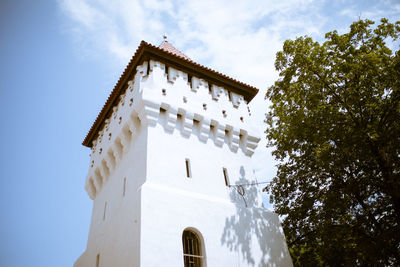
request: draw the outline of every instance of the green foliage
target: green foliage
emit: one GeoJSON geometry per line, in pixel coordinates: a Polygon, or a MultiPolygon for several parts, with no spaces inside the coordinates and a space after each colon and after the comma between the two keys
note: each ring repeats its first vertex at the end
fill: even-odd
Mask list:
{"type": "Polygon", "coordinates": [[[269,192],[276,212],[284,217],[283,226],[293,261],[298,266],[365,266],[400,265],[400,54],[399,50],[393,52],[387,45],[397,46],[400,33],[400,22],[391,23],[382,18],[380,25],[373,27],[374,21],[360,20],[352,24],[348,33],[340,35],[335,31],[327,33],[323,45],[313,41],[309,36],[285,41],[282,51],[277,53],[275,65],[281,76],[269,89],[266,96],[272,104],[266,118],[269,146],[274,147],[273,155],[279,161],[277,175],[265,190],[269,192]]]}

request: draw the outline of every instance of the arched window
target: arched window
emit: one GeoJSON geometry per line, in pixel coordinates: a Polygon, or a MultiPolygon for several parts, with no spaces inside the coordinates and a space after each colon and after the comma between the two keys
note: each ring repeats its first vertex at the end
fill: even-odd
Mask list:
{"type": "Polygon", "coordinates": [[[198,235],[192,231],[188,230],[183,231],[182,240],[183,244],[184,266],[187,267],[199,267],[203,266],[203,258],[204,258],[202,250],[201,243],[200,239],[198,235]]]}

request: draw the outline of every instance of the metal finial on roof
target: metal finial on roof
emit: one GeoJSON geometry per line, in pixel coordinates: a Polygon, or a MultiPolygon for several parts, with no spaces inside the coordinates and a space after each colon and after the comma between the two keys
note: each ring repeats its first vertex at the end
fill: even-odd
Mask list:
{"type": "Polygon", "coordinates": [[[164,41],[167,41],[167,36],[165,32],[163,36],[164,41]]]}

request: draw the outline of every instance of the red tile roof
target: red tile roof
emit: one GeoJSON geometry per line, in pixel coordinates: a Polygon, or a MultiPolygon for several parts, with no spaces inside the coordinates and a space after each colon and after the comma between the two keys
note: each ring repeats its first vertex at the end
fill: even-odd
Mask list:
{"type": "Polygon", "coordinates": [[[249,101],[260,91],[254,87],[241,82],[197,63],[193,61],[166,41],[165,41],[158,47],[152,45],[144,41],[142,41],[118,81],[90,129],[81,145],[92,147],[92,141],[97,135],[106,118],[112,113],[112,107],[118,103],[118,98],[126,89],[127,82],[133,77],[137,66],[150,59],[155,59],[175,68],[180,69],[196,77],[203,78],[213,84],[219,85],[239,94],[243,95],[246,100],[249,101]]]}
{"type": "Polygon", "coordinates": [[[169,41],[164,40],[159,46],[158,48],[162,49],[168,52],[184,58],[187,60],[192,60],[183,53],[168,42],[169,41]]]}

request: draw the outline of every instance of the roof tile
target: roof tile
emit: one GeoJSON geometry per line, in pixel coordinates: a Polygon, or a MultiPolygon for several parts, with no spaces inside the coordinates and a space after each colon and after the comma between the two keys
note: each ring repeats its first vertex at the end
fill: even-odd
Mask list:
{"type": "Polygon", "coordinates": [[[92,125],[82,144],[85,146],[90,147],[92,146],[91,141],[96,135],[98,131],[106,117],[108,112],[111,110],[113,103],[122,92],[124,88],[124,84],[127,80],[135,65],[139,61],[141,53],[147,49],[158,51],[157,50],[176,57],[191,65],[193,67],[201,69],[208,72],[219,76],[227,80],[242,86],[246,88],[250,91],[250,95],[248,100],[250,100],[256,95],[259,90],[254,87],[239,81],[221,73],[199,64],[193,61],[188,57],[165,40],[157,47],[144,41],[141,42],[135,53],[132,57],[111,93],[107,99],[107,100],[97,117],[95,121],[92,125]]]}
{"type": "Polygon", "coordinates": [[[176,48],[171,44],[168,41],[164,40],[159,46],[158,48],[162,49],[168,52],[184,58],[188,60],[192,60],[190,58],[186,56],[186,55],[176,48]]]}

